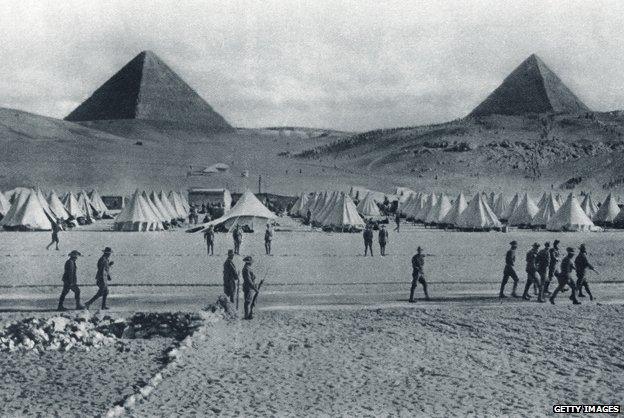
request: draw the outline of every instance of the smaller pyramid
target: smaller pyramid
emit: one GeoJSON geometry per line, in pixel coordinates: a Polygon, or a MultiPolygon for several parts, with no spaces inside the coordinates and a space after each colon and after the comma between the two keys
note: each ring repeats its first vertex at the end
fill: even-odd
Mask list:
{"type": "Polygon", "coordinates": [[[228,130],[232,128],[225,119],[220,115],[200,96],[156,55],[150,51],[143,51],[130,61],[64,119],[70,121],[84,121],[134,119],[188,123],[217,130],[228,130]]]}
{"type": "Polygon", "coordinates": [[[507,115],[520,115],[530,113],[560,112],[567,113],[576,113],[589,111],[588,107],[565,85],[553,71],[549,69],[537,55],[533,54],[523,62],[480,104],[468,115],[474,117],[496,114],[507,115]]]}

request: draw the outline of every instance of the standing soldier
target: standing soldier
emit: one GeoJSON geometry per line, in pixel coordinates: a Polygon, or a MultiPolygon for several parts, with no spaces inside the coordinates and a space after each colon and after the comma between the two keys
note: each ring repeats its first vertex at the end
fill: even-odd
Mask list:
{"type": "Polygon", "coordinates": [[[373,250],[372,248],[373,242],[373,232],[370,224],[366,224],[365,228],[363,232],[363,236],[365,248],[365,252],[364,256],[366,256],[369,249],[370,249],[370,254],[372,258],[373,254],[373,250]]]}
{"type": "Polygon", "coordinates": [[[230,302],[234,303],[234,296],[240,280],[239,275],[237,271],[233,261],[234,255],[234,251],[229,248],[227,258],[223,267],[223,283],[224,291],[225,295],[229,298],[230,302]]]}
{"type": "Polygon", "coordinates": [[[265,246],[265,250],[267,255],[271,255],[271,245],[273,237],[273,231],[270,225],[270,224],[267,223],[266,228],[264,239],[265,246]]]}
{"type": "Polygon", "coordinates": [[[67,309],[63,306],[66,295],[71,291],[73,291],[76,304],[76,309],[84,309],[84,306],[80,304],[80,291],[77,284],[77,272],[76,261],[78,256],[82,256],[82,254],[75,249],[68,254],[69,258],[65,263],[64,268],[64,273],[62,278],[63,284],[63,288],[60,297],[57,310],[60,311],[64,311],[67,309]]]}
{"type": "Polygon", "coordinates": [[[256,278],[251,268],[253,261],[252,256],[246,256],[243,260],[245,264],[242,271],[243,281],[244,303],[244,307],[245,315],[244,319],[253,319],[252,304],[255,293],[259,290],[255,282],[256,278]]]}
{"type": "Polygon", "coordinates": [[[242,233],[241,229],[239,225],[236,225],[236,226],[233,231],[234,251],[235,255],[239,255],[240,251],[240,247],[242,240],[242,233]]]}
{"type": "Polygon", "coordinates": [[[207,255],[214,255],[214,230],[213,225],[210,225],[206,231],[204,233],[204,238],[206,242],[207,248],[207,255]]]}
{"type": "Polygon", "coordinates": [[[388,238],[388,232],[386,229],[385,225],[381,225],[381,227],[379,231],[378,237],[380,248],[380,252],[381,256],[385,256],[385,250],[388,238]]]}
{"type": "Polygon", "coordinates": [[[566,248],[567,256],[562,260],[561,265],[561,272],[557,275],[558,281],[558,286],[551,295],[550,300],[551,304],[555,304],[554,300],[559,292],[567,285],[569,285],[571,289],[571,293],[570,300],[576,305],[581,303],[576,299],[576,286],[571,276],[572,270],[576,269],[575,268],[572,259],[574,256],[574,249],[570,247],[566,248]]]}
{"type": "Polygon", "coordinates": [[[106,304],[107,297],[109,292],[107,282],[111,281],[110,268],[115,262],[109,260],[113,251],[110,247],[106,247],[103,251],[103,254],[98,261],[97,265],[96,282],[99,291],[84,305],[88,309],[92,303],[100,297],[102,297],[102,302],[101,309],[105,310],[109,309],[106,304]]]}
{"type": "Polygon", "coordinates": [[[400,231],[400,215],[397,211],[395,218],[395,220],[396,226],[394,230],[398,232],[400,231]]]}
{"type": "Polygon", "coordinates": [[[548,273],[548,277],[547,281],[545,285],[544,295],[547,295],[551,293],[549,290],[550,283],[558,270],[558,266],[560,258],[560,254],[559,245],[560,241],[556,239],[553,243],[553,247],[550,250],[550,257],[548,273]]]}
{"type": "Polygon", "coordinates": [[[526,255],[526,267],[527,279],[524,290],[522,298],[525,300],[530,300],[530,297],[528,293],[530,289],[532,284],[534,284],[538,281],[537,274],[537,260],[538,248],[541,246],[537,243],[534,243],[531,250],[528,251],[526,255]]]}
{"type": "Polygon", "coordinates": [[[52,222],[52,228],[51,241],[46,248],[46,250],[50,250],[48,249],[54,244],[56,244],[56,249],[58,252],[59,248],[59,235],[58,235],[61,229],[61,228],[58,222],[61,222],[59,221],[55,222],[52,222]]]}
{"type": "Polygon", "coordinates": [[[581,244],[579,248],[580,252],[576,258],[574,262],[576,273],[577,279],[576,286],[578,290],[578,297],[586,297],[582,292],[583,286],[592,301],[593,297],[588,285],[585,275],[586,275],[586,270],[589,269],[593,271],[596,271],[592,265],[589,262],[586,255],[586,249],[585,244],[581,244]]]}
{"type": "Polygon", "coordinates": [[[506,298],[504,290],[509,278],[512,278],[513,284],[512,297],[518,297],[516,292],[519,280],[514,268],[516,257],[517,241],[513,240],[510,244],[511,248],[507,252],[505,258],[505,265],[503,273],[503,277],[500,289],[499,296],[501,298],[506,298]]]}
{"type": "Polygon", "coordinates": [[[537,264],[538,272],[540,280],[538,292],[538,302],[545,303],[544,296],[545,288],[548,278],[548,271],[550,264],[550,243],[545,241],[544,248],[540,250],[537,256],[537,264]]]}
{"type": "Polygon", "coordinates": [[[424,256],[422,253],[422,248],[419,246],[417,249],[417,254],[412,257],[412,265],[413,269],[409,303],[415,303],[414,294],[418,282],[420,282],[422,285],[426,300],[430,300],[428,292],[427,284],[424,275],[424,256]]]}

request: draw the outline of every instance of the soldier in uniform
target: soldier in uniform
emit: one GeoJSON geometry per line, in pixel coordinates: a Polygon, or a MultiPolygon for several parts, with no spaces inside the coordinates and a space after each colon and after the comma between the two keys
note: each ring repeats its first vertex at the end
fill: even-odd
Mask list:
{"type": "Polygon", "coordinates": [[[544,295],[547,295],[551,293],[549,290],[550,283],[558,270],[558,266],[560,259],[559,240],[555,240],[552,247],[549,252],[550,256],[549,259],[548,278],[546,283],[544,287],[544,295]]]}
{"type": "Polygon", "coordinates": [[[254,296],[258,290],[256,279],[255,275],[252,270],[253,258],[250,256],[246,256],[243,260],[245,264],[242,271],[243,281],[244,303],[244,307],[245,315],[244,319],[253,319],[252,304],[254,296]]]}
{"type": "Polygon", "coordinates": [[[537,260],[538,248],[541,246],[537,243],[534,243],[531,250],[528,251],[526,255],[526,267],[527,279],[524,290],[522,298],[525,300],[530,300],[530,297],[528,293],[530,289],[532,284],[535,284],[539,280],[537,276],[537,260]]]}
{"type": "Polygon", "coordinates": [[[430,300],[428,292],[427,284],[424,275],[424,256],[422,253],[422,248],[419,246],[417,249],[417,254],[412,257],[412,264],[413,270],[412,275],[412,279],[409,303],[415,303],[414,294],[418,282],[420,282],[422,285],[426,300],[430,300]]]}
{"type": "Polygon", "coordinates": [[[378,239],[380,247],[380,252],[381,256],[385,256],[385,250],[388,238],[388,232],[385,226],[386,225],[381,225],[378,236],[378,239]]]}
{"type": "Polygon", "coordinates": [[[575,270],[574,264],[572,260],[574,256],[574,249],[568,246],[567,250],[567,256],[562,260],[560,273],[556,275],[558,279],[558,286],[552,294],[549,300],[550,300],[551,304],[555,304],[554,300],[559,292],[566,286],[566,284],[570,286],[572,295],[571,293],[570,300],[573,300],[573,304],[581,304],[576,298],[576,286],[571,276],[572,270],[575,270]]]}
{"type": "Polygon", "coordinates": [[[234,251],[229,248],[227,258],[223,266],[223,281],[224,293],[230,300],[233,304],[235,296],[237,287],[239,284],[240,278],[233,261],[234,255],[234,251]]]}
{"type": "Polygon", "coordinates": [[[214,255],[214,236],[215,238],[213,225],[210,225],[206,231],[204,233],[204,238],[206,242],[207,248],[207,255],[214,255]]]}
{"type": "Polygon", "coordinates": [[[548,271],[550,264],[550,243],[545,241],[544,248],[540,250],[537,256],[537,267],[540,280],[540,285],[538,291],[538,302],[544,303],[545,301],[543,298],[546,284],[548,279],[548,271]]]}
{"type": "Polygon", "coordinates": [[[92,303],[100,297],[102,297],[102,302],[101,309],[106,310],[110,308],[106,305],[107,297],[109,292],[107,282],[111,281],[110,268],[115,262],[109,260],[113,251],[110,247],[106,247],[103,251],[103,254],[98,261],[97,265],[96,282],[99,291],[84,305],[88,309],[92,303]]]}
{"type": "Polygon", "coordinates": [[[369,248],[371,257],[373,256],[373,251],[372,247],[373,243],[373,231],[370,224],[367,224],[363,232],[363,236],[365,248],[365,252],[364,256],[366,256],[368,252],[369,248]]]}
{"type": "Polygon", "coordinates": [[[267,223],[266,228],[264,239],[265,246],[265,250],[267,255],[271,255],[271,247],[273,236],[273,231],[271,228],[270,224],[267,223]]]}
{"type": "Polygon", "coordinates": [[[65,311],[64,300],[69,291],[73,291],[76,305],[76,309],[84,309],[84,306],[80,304],[80,290],[77,284],[77,270],[76,263],[77,257],[83,255],[75,249],[68,254],[69,258],[65,263],[64,268],[64,273],[62,278],[63,284],[63,288],[60,297],[57,310],[60,311],[65,311]]]}
{"type": "Polygon", "coordinates": [[[233,231],[234,251],[234,253],[238,255],[240,252],[240,247],[242,240],[242,231],[239,225],[236,225],[236,226],[233,231]]]}
{"type": "Polygon", "coordinates": [[[591,300],[593,300],[593,296],[589,288],[588,283],[586,279],[586,271],[587,269],[595,271],[594,267],[589,262],[587,258],[587,253],[585,244],[581,244],[579,248],[580,253],[576,258],[574,262],[576,272],[577,280],[576,285],[578,292],[578,297],[586,297],[582,292],[584,287],[591,300]]]}
{"type": "Polygon", "coordinates": [[[507,252],[505,258],[505,265],[503,273],[503,278],[501,284],[499,295],[500,298],[506,298],[504,290],[509,278],[513,279],[514,285],[513,283],[512,297],[518,297],[516,292],[519,280],[517,273],[515,271],[514,266],[516,258],[517,241],[513,240],[510,244],[511,248],[507,252]]]}
{"type": "Polygon", "coordinates": [[[394,230],[398,232],[400,232],[400,222],[401,222],[400,218],[400,214],[398,213],[396,213],[395,220],[396,226],[394,230]]]}
{"type": "Polygon", "coordinates": [[[59,248],[59,233],[61,230],[61,228],[59,224],[60,220],[59,222],[52,222],[52,232],[51,241],[46,248],[46,250],[50,250],[48,249],[54,244],[56,244],[56,249],[58,252],[59,248]]]}

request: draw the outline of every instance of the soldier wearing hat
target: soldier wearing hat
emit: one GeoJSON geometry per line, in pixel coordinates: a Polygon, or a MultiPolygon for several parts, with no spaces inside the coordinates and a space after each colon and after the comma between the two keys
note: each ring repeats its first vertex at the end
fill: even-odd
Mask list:
{"type": "Polygon", "coordinates": [[[572,270],[575,270],[574,264],[572,260],[574,256],[574,249],[570,247],[566,248],[567,254],[564,258],[561,263],[561,269],[558,275],[556,275],[558,279],[558,286],[552,294],[549,300],[550,300],[551,304],[555,304],[554,300],[559,292],[567,285],[569,285],[571,289],[571,293],[570,300],[572,300],[574,304],[581,304],[576,298],[576,286],[571,276],[572,270]]]}
{"type": "Polygon", "coordinates": [[[549,241],[544,243],[544,248],[538,252],[537,259],[537,268],[540,280],[538,292],[538,302],[545,302],[543,298],[546,284],[548,279],[548,271],[550,263],[550,245],[549,241]]]}
{"type": "Polygon", "coordinates": [[[204,240],[206,241],[207,249],[207,255],[214,255],[214,237],[215,237],[213,225],[210,225],[206,231],[204,233],[204,240]]]}
{"type": "Polygon", "coordinates": [[[533,284],[539,283],[537,275],[537,261],[538,249],[541,245],[537,243],[534,243],[531,249],[527,252],[526,257],[526,267],[527,279],[524,290],[522,298],[525,300],[530,300],[530,297],[528,293],[531,286],[533,284]]]}
{"type": "Polygon", "coordinates": [[[267,255],[271,255],[271,246],[273,238],[273,231],[270,224],[268,223],[267,222],[266,229],[264,239],[266,256],[267,255]]]}
{"type": "Polygon", "coordinates": [[[239,284],[240,278],[233,261],[234,255],[234,251],[231,249],[228,250],[227,258],[223,266],[223,283],[224,291],[225,295],[229,298],[230,302],[234,303],[234,296],[236,292],[237,287],[239,284]]]}
{"type": "Polygon", "coordinates": [[[372,249],[373,241],[373,231],[370,223],[367,223],[363,232],[363,236],[365,248],[365,252],[364,256],[366,256],[368,252],[369,249],[370,251],[371,258],[373,255],[373,247],[372,249]]]}
{"type": "Polygon", "coordinates": [[[106,247],[103,251],[103,255],[99,259],[97,263],[96,283],[98,287],[98,292],[84,305],[88,309],[92,303],[100,297],[102,297],[102,302],[101,309],[105,310],[109,309],[106,303],[109,291],[107,282],[111,280],[110,267],[115,263],[109,259],[113,251],[110,247],[106,247]]]}
{"type": "Polygon", "coordinates": [[[81,252],[74,250],[68,254],[69,258],[65,263],[64,268],[64,273],[62,278],[63,284],[63,288],[60,297],[57,310],[60,311],[65,311],[64,300],[70,290],[74,293],[76,309],[84,309],[84,306],[80,304],[80,290],[77,284],[77,270],[76,263],[77,257],[82,256],[81,252]]]}
{"type": "Polygon", "coordinates": [[[552,280],[557,270],[561,255],[560,254],[559,243],[561,242],[558,240],[554,240],[552,248],[550,248],[549,252],[550,258],[549,256],[548,278],[544,287],[544,295],[550,294],[549,287],[552,280]]]}
{"type": "Polygon", "coordinates": [[[385,250],[388,238],[389,233],[388,232],[385,225],[381,225],[378,235],[378,239],[380,247],[380,252],[381,256],[385,256],[385,250]]]}
{"type": "Polygon", "coordinates": [[[234,245],[234,253],[239,256],[240,250],[240,246],[242,242],[242,231],[239,225],[236,225],[232,233],[234,245]]]}
{"type": "Polygon", "coordinates": [[[414,294],[418,282],[420,282],[422,285],[426,300],[430,300],[428,293],[428,289],[426,281],[424,275],[424,256],[422,253],[422,248],[419,246],[417,249],[417,253],[412,258],[412,265],[413,269],[409,303],[415,303],[414,294]]]}
{"type": "Polygon", "coordinates": [[[594,271],[596,271],[591,263],[590,264],[587,258],[587,253],[585,244],[580,244],[579,249],[580,253],[576,258],[574,262],[576,272],[577,280],[576,285],[578,292],[578,297],[586,297],[582,292],[584,287],[591,300],[593,300],[593,296],[589,288],[588,283],[586,279],[586,273],[587,269],[594,271]]]}
{"type": "Polygon", "coordinates": [[[256,278],[254,273],[252,270],[253,259],[251,256],[247,256],[243,259],[244,265],[242,272],[243,280],[244,304],[244,308],[245,314],[244,319],[253,319],[253,309],[252,304],[254,296],[258,290],[258,287],[256,283],[256,278]]]}
{"type": "Polygon", "coordinates": [[[517,241],[510,241],[510,248],[507,252],[505,258],[505,265],[503,273],[503,277],[499,293],[499,298],[506,298],[504,291],[506,285],[510,277],[514,282],[513,286],[512,295],[514,297],[518,297],[516,292],[519,279],[515,271],[514,266],[516,258],[517,241]]]}

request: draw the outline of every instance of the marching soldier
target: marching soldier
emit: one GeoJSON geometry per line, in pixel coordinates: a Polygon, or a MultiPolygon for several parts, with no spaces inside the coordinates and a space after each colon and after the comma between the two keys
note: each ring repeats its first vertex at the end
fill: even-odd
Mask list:
{"type": "Polygon", "coordinates": [[[417,249],[417,254],[412,257],[412,265],[413,269],[409,303],[415,303],[414,294],[418,282],[420,282],[422,285],[426,300],[430,300],[428,292],[427,284],[424,275],[424,256],[422,253],[422,248],[419,246],[417,249]]]}
{"type": "Polygon", "coordinates": [[[538,248],[541,246],[537,243],[534,243],[531,250],[528,251],[526,255],[526,267],[527,279],[524,290],[522,298],[525,300],[530,300],[530,297],[528,293],[530,288],[532,284],[534,284],[538,281],[537,274],[537,260],[538,248]]]}
{"type": "Polygon", "coordinates": [[[264,239],[265,246],[265,250],[267,255],[271,255],[271,246],[273,238],[273,231],[271,228],[270,224],[267,223],[266,228],[264,239]]]}
{"type": "Polygon", "coordinates": [[[84,306],[80,304],[80,290],[77,284],[77,270],[76,263],[77,257],[82,256],[82,254],[75,249],[68,254],[69,258],[65,263],[64,268],[64,273],[62,278],[63,284],[63,288],[60,297],[57,310],[60,311],[64,311],[68,310],[64,306],[64,299],[70,290],[74,293],[76,309],[84,309],[84,306]]]}
{"type": "Polygon", "coordinates": [[[256,283],[256,279],[255,275],[252,270],[253,259],[251,256],[247,256],[242,260],[245,264],[242,271],[243,281],[244,303],[245,319],[249,320],[253,319],[253,305],[252,307],[254,296],[258,291],[258,287],[256,283]]]}
{"type": "Polygon", "coordinates": [[[235,255],[239,255],[240,251],[240,247],[242,240],[242,231],[239,225],[236,225],[236,226],[233,231],[234,251],[235,255]]]}
{"type": "Polygon", "coordinates": [[[543,298],[546,284],[548,279],[548,271],[550,264],[550,243],[545,241],[544,248],[540,250],[537,256],[537,268],[540,280],[538,292],[538,302],[544,303],[545,301],[543,298]]]}
{"type": "Polygon", "coordinates": [[[106,303],[109,292],[107,282],[112,280],[110,274],[110,267],[115,263],[109,259],[113,251],[110,247],[106,247],[103,251],[103,254],[98,261],[97,265],[96,282],[99,291],[85,304],[86,309],[88,309],[92,303],[100,297],[102,297],[102,302],[101,309],[105,311],[109,309],[106,303]]]}
{"type": "Polygon", "coordinates": [[[549,287],[552,280],[558,270],[558,266],[560,259],[559,240],[555,240],[553,243],[553,247],[549,250],[550,258],[548,272],[548,279],[545,285],[544,295],[550,294],[549,287]]]}
{"type": "Polygon", "coordinates": [[[385,256],[385,250],[389,234],[385,226],[386,225],[381,225],[378,236],[378,239],[380,247],[380,252],[381,256],[385,256]]]}
{"type": "Polygon", "coordinates": [[[59,221],[50,223],[52,224],[52,226],[51,241],[46,248],[46,250],[50,250],[48,249],[54,244],[56,244],[56,249],[58,252],[59,248],[59,233],[61,230],[61,226],[59,225],[60,219],[59,221]]]}
{"type": "Polygon", "coordinates": [[[223,271],[223,283],[224,291],[225,295],[229,298],[230,302],[234,303],[234,299],[237,287],[240,281],[239,275],[237,271],[233,261],[234,255],[234,251],[229,248],[226,261],[224,262],[223,271]]]}
{"type": "Polygon", "coordinates": [[[554,300],[559,292],[567,285],[569,285],[571,289],[571,293],[570,300],[576,305],[581,303],[576,299],[576,286],[571,276],[572,270],[575,270],[574,264],[572,260],[574,256],[574,249],[570,247],[566,248],[567,256],[562,260],[560,272],[557,276],[558,280],[558,286],[552,294],[549,300],[550,300],[551,304],[555,304],[554,300]]]}
{"type": "Polygon", "coordinates": [[[207,248],[207,255],[214,255],[214,236],[215,238],[213,225],[210,225],[206,231],[204,233],[204,238],[206,242],[207,248]]]}
{"type": "Polygon", "coordinates": [[[365,256],[367,255],[369,248],[371,257],[373,256],[373,251],[372,247],[373,243],[373,231],[370,224],[367,224],[363,232],[363,236],[365,248],[365,252],[364,256],[365,256]]]}
{"type": "Polygon", "coordinates": [[[394,230],[398,232],[400,232],[400,226],[401,218],[400,220],[400,215],[397,211],[395,218],[395,220],[396,226],[394,230]]]}
{"type": "Polygon", "coordinates": [[[585,244],[581,244],[579,248],[580,252],[576,258],[574,262],[576,272],[577,280],[576,285],[578,292],[578,297],[586,297],[582,292],[583,286],[592,301],[593,297],[588,285],[586,278],[586,271],[587,269],[591,270],[595,272],[596,271],[593,266],[589,262],[586,255],[587,253],[586,249],[585,244]]]}
{"type": "Polygon", "coordinates": [[[514,268],[516,257],[517,241],[513,240],[510,244],[511,248],[507,252],[505,258],[505,265],[503,273],[503,277],[500,289],[499,296],[501,298],[506,298],[504,290],[509,278],[510,278],[514,281],[512,292],[512,297],[518,297],[516,292],[519,280],[514,268]]]}

